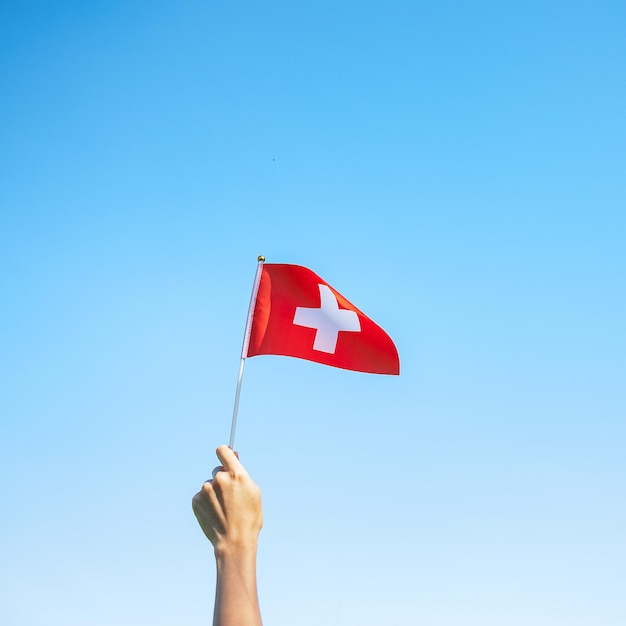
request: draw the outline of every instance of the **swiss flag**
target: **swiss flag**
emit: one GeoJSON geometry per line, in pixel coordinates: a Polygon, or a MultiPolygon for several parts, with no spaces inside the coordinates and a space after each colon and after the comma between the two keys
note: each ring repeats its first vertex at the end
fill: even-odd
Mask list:
{"type": "Polygon", "coordinates": [[[394,343],[383,330],[326,282],[309,269],[298,265],[276,264],[263,264],[260,278],[255,285],[256,296],[252,302],[242,357],[250,357],[258,355],[280,355],[301,358],[327,365],[363,372],[399,375],[399,357],[394,343]]]}

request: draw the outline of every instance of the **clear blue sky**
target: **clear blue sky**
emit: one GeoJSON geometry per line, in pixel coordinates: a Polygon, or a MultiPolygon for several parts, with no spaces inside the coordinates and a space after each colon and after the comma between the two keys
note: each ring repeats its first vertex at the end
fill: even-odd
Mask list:
{"type": "Polygon", "coordinates": [[[110,2],[2,2],[0,20],[0,623],[9,626],[201,626],[211,622],[214,575],[211,550],[191,514],[190,498],[215,465],[214,448],[228,439],[243,327],[258,253],[272,262],[308,265],[388,331],[399,347],[401,377],[368,376],[286,358],[258,357],[247,362],[236,447],[264,494],[265,520],[258,559],[262,609],[267,626],[622,626],[626,621],[625,457],[626,429],[626,81],[626,5],[616,1],[524,2],[418,1],[260,2],[114,0],[110,2]]]}

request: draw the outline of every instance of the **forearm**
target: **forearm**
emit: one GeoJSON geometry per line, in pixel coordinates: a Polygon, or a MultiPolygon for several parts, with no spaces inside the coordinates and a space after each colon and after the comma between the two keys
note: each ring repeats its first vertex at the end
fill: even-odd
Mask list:
{"type": "Polygon", "coordinates": [[[256,556],[257,546],[255,541],[242,545],[216,548],[215,552],[217,568],[217,575],[216,594],[213,626],[262,626],[258,601],[256,575],[256,556]]]}

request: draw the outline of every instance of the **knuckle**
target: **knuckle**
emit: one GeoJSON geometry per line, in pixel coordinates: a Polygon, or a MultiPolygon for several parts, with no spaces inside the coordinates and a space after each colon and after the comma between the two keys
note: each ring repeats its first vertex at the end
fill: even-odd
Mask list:
{"type": "Polygon", "coordinates": [[[201,493],[198,493],[193,496],[191,504],[194,511],[196,511],[201,505],[201,493]]]}
{"type": "Polygon", "coordinates": [[[220,488],[224,486],[224,483],[228,476],[227,472],[221,471],[216,473],[214,478],[211,484],[211,489],[215,486],[219,487],[220,488]]]}

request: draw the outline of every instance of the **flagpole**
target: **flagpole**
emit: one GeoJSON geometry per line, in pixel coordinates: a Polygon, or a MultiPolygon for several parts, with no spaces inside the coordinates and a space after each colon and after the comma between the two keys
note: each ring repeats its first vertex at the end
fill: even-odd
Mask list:
{"type": "Polygon", "coordinates": [[[265,257],[261,255],[258,258],[258,263],[251,296],[242,347],[241,357],[234,405],[230,436],[229,445],[231,449],[234,449],[234,443],[237,421],[240,395],[244,370],[245,361],[248,349],[254,311],[259,286],[265,257]]]}

